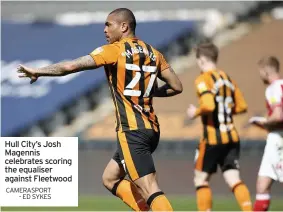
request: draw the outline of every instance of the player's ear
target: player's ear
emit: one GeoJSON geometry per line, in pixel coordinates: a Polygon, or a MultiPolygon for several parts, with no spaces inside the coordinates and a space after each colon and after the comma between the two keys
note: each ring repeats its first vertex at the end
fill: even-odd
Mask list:
{"type": "Polygon", "coordinates": [[[124,21],[121,25],[121,30],[124,34],[128,29],[128,24],[125,22],[124,21]]]}

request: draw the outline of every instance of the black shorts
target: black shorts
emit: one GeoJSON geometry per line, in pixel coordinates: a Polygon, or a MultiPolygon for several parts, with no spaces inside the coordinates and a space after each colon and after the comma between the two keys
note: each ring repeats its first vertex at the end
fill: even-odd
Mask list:
{"type": "Polygon", "coordinates": [[[142,129],[140,130],[136,130],[121,132],[117,131],[118,148],[113,157],[113,158],[119,165],[123,165],[126,172],[133,181],[151,173],[155,173],[155,168],[152,156],[152,154],[158,146],[160,136],[160,132],[157,132],[151,129],[142,129]]]}
{"type": "Polygon", "coordinates": [[[240,148],[240,144],[239,142],[235,143],[221,144],[213,145],[209,145],[204,142],[201,142],[198,147],[195,158],[195,169],[204,172],[211,174],[216,172],[217,170],[217,166],[219,165],[220,167],[222,172],[224,172],[230,169],[239,169],[239,160],[240,148]]]}

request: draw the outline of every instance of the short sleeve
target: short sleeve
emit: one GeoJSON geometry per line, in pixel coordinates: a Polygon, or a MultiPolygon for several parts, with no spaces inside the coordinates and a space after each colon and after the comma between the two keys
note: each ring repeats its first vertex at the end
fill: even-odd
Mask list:
{"type": "Polygon", "coordinates": [[[234,88],[234,105],[233,109],[235,114],[239,113],[240,112],[245,110],[243,109],[247,109],[248,106],[246,101],[242,92],[238,86],[235,81],[231,80],[232,84],[232,85],[234,88]]]}
{"type": "Polygon", "coordinates": [[[167,63],[166,59],[164,57],[161,53],[159,53],[160,59],[160,70],[161,72],[170,67],[169,63],[167,63]]]}
{"type": "Polygon", "coordinates": [[[117,44],[109,44],[97,48],[90,53],[90,55],[94,60],[97,66],[99,67],[101,66],[115,64],[117,61],[119,56],[120,50],[119,45],[117,44]]]}
{"type": "Polygon", "coordinates": [[[212,93],[211,88],[211,86],[207,79],[206,79],[204,75],[200,75],[195,81],[195,87],[198,95],[200,96],[206,93],[212,93]]]}
{"type": "Polygon", "coordinates": [[[275,85],[271,87],[267,90],[266,94],[266,98],[268,103],[271,107],[282,106],[283,96],[282,92],[283,88],[283,85],[278,84],[276,85],[275,85]]]}

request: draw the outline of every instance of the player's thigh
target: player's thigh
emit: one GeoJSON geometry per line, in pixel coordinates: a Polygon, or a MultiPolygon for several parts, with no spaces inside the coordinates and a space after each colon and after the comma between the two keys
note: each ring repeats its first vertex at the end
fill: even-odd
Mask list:
{"type": "Polygon", "coordinates": [[[257,194],[266,194],[270,193],[270,190],[272,185],[274,181],[273,179],[267,176],[258,176],[256,184],[256,190],[257,194]]]}
{"type": "MultiPolygon", "coordinates": [[[[206,144],[205,142],[201,141],[196,151],[195,158],[195,173],[207,173],[208,177],[209,176],[217,171],[217,162],[219,153],[219,149],[217,145],[214,146],[206,144]]],[[[195,175],[195,180],[199,181],[197,182],[204,180],[204,178],[202,177],[198,177],[201,175],[195,175]]]]}
{"type": "Polygon", "coordinates": [[[221,154],[222,154],[221,160],[219,162],[220,167],[223,174],[224,179],[226,182],[231,188],[237,184],[241,181],[240,176],[239,165],[240,145],[240,143],[238,142],[236,143],[234,143],[224,144],[223,149],[221,154]]]}
{"type": "MultiPolygon", "coordinates": [[[[221,154],[221,160],[220,158],[219,163],[222,173],[223,173],[229,170],[239,170],[240,167],[239,163],[240,149],[240,144],[238,141],[237,143],[233,143],[223,144],[223,146],[221,154]]],[[[236,173],[236,171],[233,172],[236,173]]]]}
{"type": "Polygon", "coordinates": [[[274,177],[273,179],[278,181],[282,183],[283,181],[283,131],[279,132],[269,133],[268,137],[267,137],[270,148],[269,147],[270,156],[269,156],[271,164],[276,176],[276,180],[274,177]]]}
{"type": "Polygon", "coordinates": [[[154,162],[152,157],[152,153],[155,149],[159,140],[159,134],[153,130],[133,130],[135,131],[118,132],[119,147],[120,151],[120,155],[126,171],[132,181],[136,181],[136,180],[145,176],[156,172],[154,162]]]}
{"type": "Polygon", "coordinates": [[[105,168],[103,173],[102,178],[103,183],[107,188],[110,187],[110,188],[117,182],[122,178],[124,178],[126,174],[120,161],[118,151],[116,151],[113,157],[109,162],[105,168]]]}
{"type": "Polygon", "coordinates": [[[261,162],[259,172],[257,176],[270,178],[276,181],[278,181],[280,178],[280,174],[277,169],[276,166],[276,161],[280,161],[280,158],[278,150],[278,136],[272,133],[269,133],[267,137],[267,142],[264,151],[263,156],[261,162]]]}

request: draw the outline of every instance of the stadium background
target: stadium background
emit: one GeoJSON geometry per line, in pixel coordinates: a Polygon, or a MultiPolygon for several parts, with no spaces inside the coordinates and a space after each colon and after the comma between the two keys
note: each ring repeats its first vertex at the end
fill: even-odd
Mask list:
{"type": "MultiPolygon", "coordinates": [[[[23,63],[38,67],[63,60],[75,58],[87,54],[98,46],[105,44],[103,29],[104,20],[109,12],[118,7],[127,7],[133,10],[136,15],[138,24],[137,35],[161,51],[179,75],[184,85],[184,92],[179,96],[166,99],[155,99],[154,106],[161,124],[161,139],[159,147],[154,155],[158,172],[160,185],[167,194],[180,201],[183,208],[174,203],[179,210],[195,210],[193,178],[193,167],[194,153],[201,130],[200,121],[189,122],[186,118],[185,111],[189,103],[197,103],[193,83],[198,73],[191,50],[196,43],[204,39],[211,39],[221,48],[219,66],[229,73],[239,84],[249,104],[249,114],[238,116],[235,121],[242,139],[242,150],[240,163],[243,177],[254,198],[256,177],[265,142],[265,133],[247,125],[248,118],[254,115],[261,115],[265,114],[264,88],[257,74],[256,63],[261,56],[272,54],[277,55],[283,65],[283,50],[282,46],[283,30],[283,2],[260,2],[251,2],[83,2],[1,2],[2,51],[1,66],[1,136],[79,136],[79,193],[82,198],[89,196],[85,203],[80,201],[80,209],[97,210],[112,210],[125,209],[122,203],[117,202],[114,208],[107,207],[114,197],[101,185],[101,176],[104,168],[115,150],[116,142],[114,127],[114,112],[103,70],[90,71],[60,78],[50,78],[42,79],[30,86],[28,81],[18,79],[15,71],[18,64],[23,63]],[[86,208],[83,204],[89,204],[86,208]]],[[[224,183],[219,173],[212,178],[211,184],[215,197],[222,199],[216,203],[216,209],[220,210],[225,202],[231,202],[230,206],[223,206],[225,210],[238,210],[231,192],[224,183]]],[[[273,195],[279,200],[283,198],[282,185],[275,184],[272,191],[273,195]]],[[[283,210],[283,202],[279,201],[274,209],[283,210]]]]}

